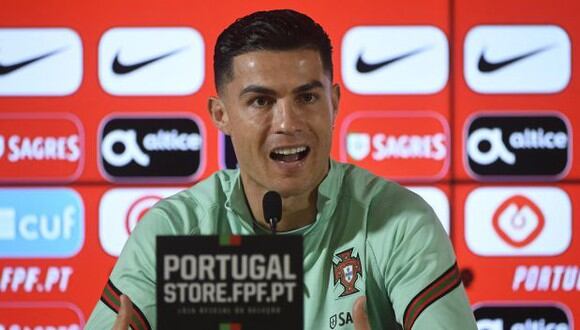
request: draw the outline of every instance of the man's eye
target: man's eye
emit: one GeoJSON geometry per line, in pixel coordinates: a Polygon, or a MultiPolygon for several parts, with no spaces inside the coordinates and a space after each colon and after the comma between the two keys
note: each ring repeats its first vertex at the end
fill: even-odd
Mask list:
{"type": "Polygon", "coordinates": [[[257,97],[251,101],[251,106],[258,107],[266,107],[270,105],[271,104],[271,100],[267,98],[263,97],[257,97]]]}
{"type": "Polygon", "coordinates": [[[311,93],[307,93],[305,94],[301,94],[300,96],[300,100],[302,103],[306,103],[306,104],[315,102],[318,99],[317,95],[311,93]]]}

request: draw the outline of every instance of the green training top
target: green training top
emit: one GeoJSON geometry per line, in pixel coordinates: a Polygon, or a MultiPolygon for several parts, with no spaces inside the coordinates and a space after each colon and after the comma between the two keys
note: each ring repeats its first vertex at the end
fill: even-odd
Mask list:
{"type": "MultiPolygon", "coordinates": [[[[331,161],[330,171],[318,188],[317,211],[315,223],[299,229],[278,234],[301,234],[304,241],[304,314],[306,330],[338,329],[343,330],[354,329],[352,314],[353,302],[362,295],[367,295],[367,310],[373,330],[411,329],[418,330],[464,330],[477,329],[473,315],[460,279],[455,257],[447,235],[429,205],[417,195],[400,186],[352,165],[331,161]]],[[[131,323],[134,329],[156,328],[156,294],[155,239],[156,235],[200,235],[223,234],[248,235],[264,233],[264,229],[255,225],[244,195],[239,170],[224,170],[216,173],[192,187],[161,201],[144,216],[127,241],[98,302],[87,323],[87,329],[110,329],[119,308],[119,296],[122,292],[131,298],[136,314],[131,323]]]]}

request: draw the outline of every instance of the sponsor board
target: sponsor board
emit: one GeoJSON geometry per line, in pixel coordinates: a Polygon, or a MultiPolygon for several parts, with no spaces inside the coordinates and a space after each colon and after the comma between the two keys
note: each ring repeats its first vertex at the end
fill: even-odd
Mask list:
{"type": "Polygon", "coordinates": [[[566,330],[573,329],[573,319],[569,309],[564,304],[553,302],[517,302],[500,302],[481,303],[474,306],[474,314],[477,324],[479,330],[566,330]]]}
{"type": "Polygon", "coordinates": [[[340,160],[358,165],[371,171],[380,176],[403,181],[436,181],[446,175],[449,167],[449,152],[450,148],[449,127],[444,117],[434,112],[415,112],[411,113],[379,111],[371,112],[355,112],[344,120],[341,128],[340,141],[340,160]]]}
{"type": "Polygon", "coordinates": [[[276,324],[276,328],[282,330],[304,330],[303,301],[304,291],[303,276],[303,238],[297,235],[243,235],[217,235],[188,236],[156,236],[156,287],[157,327],[176,329],[189,329],[194,322],[200,329],[231,329],[227,324],[235,324],[238,329],[250,329],[261,330],[270,329],[272,324],[276,324]]]}
{"type": "Polygon", "coordinates": [[[77,179],[80,175],[83,169],[85,157],[84,136],[83,126],[78,118],[72,114],[64,113],[0,113],[0,182],[68,182],[77,179]]]}
{"type": "Polygon", "coordinates": [[[449,50],[447,38],[439,28],[432,26],[356,26],[347,31],[342,42],[342,76],[345,86],[351,91],[358,94],[433,94],[442,90],[447,84],[449,72],[449,50]]]}
{"type": "Polygon", "coordinates": [[[544,292],[548,291],[571,292],[580,292],[580,274],[578,265],[519,265],[515,268],[512,285],[512,291],[517,292],[544,292]]]}
{"type": "Polygon", "coordinates": [[[449,202],[447,196],[441,189],[434,187],[430,187],[408,186],[407,188],[417,194],[427,202],[431,207],[437,216],[447,234],[451,233],[450,232],[450,213],[449,202]]]}
{"type": "Polygon", "coordinates": [[[99,80],[104,90],[113,95],[187,95],[195,93],[202,85],[204,78],[204,43],[201,34],[193,28],[187,27],[119,27],[108,30],[102,37],[99,44],[99,80]]]}
{"type": "Polygon", "coordinates": [[[572,131],[568,120],[563,114],[546,112],[542,113],[477,113],[467,121],[464,132],[465,142],[464,162],[470,175],[480,180],[520,180],[539,179],[556,180],[565,176],[571,167],[572,157],[572,131]]]}
{"type": "Polygon", "coordinates": [[[178,114],[166,115],[145,114],[139,115],[113,115],[103,120],[99,133],[99,168],[104,177],[111,181],[171,182],[180,181],[193,181],[200,176],[205,166],[205,149],[206,137],[203,122],[195,115],[182,115],[178,114]]]}
{"type": "Polygon", "coordinates": [[[85,218],[83,201],[81,197],[76,191],[66,188],[1,188],[0,193],[0,258],[67,258],[76,255],[81,249],[84,243],[85,231],[85,218]]]}
{"type": "Polygon", "coordinates": [[[570,198],[564,190],[554,187],[482,187],[474,190],[468,195],[465,205],[465,238],[468,248],[477,255],[490,257],[495,256],[555,256],[564,253],[568,248],[572,240],[572,208],[570,198]]]}
{"type": "Polygon", "coordinates": [[[55,301],[45,301],[41,302],[31,301],[21,302],[0,302],[0,330],[80,330],[84,328],[84,317],[82,312],[79,307],[69,302],[55,301]]]}
{"type": "Polygon", "coordinates": [[[67,28],[0,28],[0,43],[2,47],[0,54],[0,96],[66,96],[74,93],[81,85],[83,73],[83,51],[82,42],[79,36],[74,30],[67,28]]]}
{"type": "Polygon", "coordinates": [[[556,93],[563,90],[568,85],[571,75],[571,44],[569,36],[564,29],[555,25],[480,25],[473,28],[467,33],[464,46],[464,74],[467,85],[476,92],[486,94],[550,93],[556,93]]]}
{"type": "Polygon", "coordinates": [[[71,266],[50,266],[46,267],[32,266],[12,266],[6,265],[1,269],[0,278],[0,293],[43,293],[47,294],[54,293],[67,293],[71,277],[75,271],[71,266]]]}
{"type": "Polygon", "coordinates": [[[99,237],[101,245],[107,254],[116,257],[120,255],[122,249],[130,234],[138,223],[149,209],[162,199],[170,196],[182,190],[181,188],[115,188],[106,192],[101,199],[99,207],[99,237]]]}

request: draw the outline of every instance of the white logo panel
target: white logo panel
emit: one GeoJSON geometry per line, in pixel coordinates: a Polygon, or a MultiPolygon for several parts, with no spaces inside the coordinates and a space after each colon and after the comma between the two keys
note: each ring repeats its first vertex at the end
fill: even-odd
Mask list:
{"type": "Polygon", "coordinates": [[[522,93],[555,93],[561,91],[568,85],[571,75],[571,44],[567,33],[560,27],[553,25],[514,25],[510,26],[494,25],[481,25],[470,30],[466,36],[464,48],[464,73],[467,84],[474,91],[485,94],[522,93]]]}
{"type": "Polygon", "coordinates": [[[145,213],[159,201],[164,198],[168,197],[182,190],[182,188],[118,188],[107,191],[102,197],[99,208],[99,236],[102,247],[108,254],[116,257],[120,255],[122,249],[130,234],[145,213]]]}
{"type": "Polygon", "coordinates": [[[448,235],[450,232],[450,214],[449,203],[448,199],[446,195],[443,191],[438,188],[434,187],[427,187],[409,186],[407,188],[422,197],[431,207],[434,211],[448,235]]]}
{"type": "Polygon", "coordinates": [[[101,39],[99,46],[99,77],[102,87],[109,93],[115,95],[189,95],[200,89],[204,79],[204,42],[199,32],[191,28],[176,27],[174,28],[114,28],[107,31],[101,39]]]}
{"type": "Polygon", "coordinates": [[[0,92],[0,96],[63,96],[72,94],[78,89],[82,81],[83,71],[83,51],[81,39],[75,31],[67,28],[15,28],[13,29],[0,29],[0,92]]]}
{"type": "Polygon", "coordinates": [[[0,208],[0,240],[11,240],[15,239],[16,235],[16,210],[12,208],[0,208]]]}
{"type": "Polygon", "coordinates": [[[572,217],[571,202],[566,192],[556,187],[486,187],[476,189],[467,196],[465,207],[465,236],[466,244],[473,253],[483,256],[552,256],[561,254],[569,247],[572,237],[572,217]]]}
{"type": "Polygon", "coordinates": [[[447,83],[449,68],[449,52],[447,39],[445,35],[439,28],[432,26],[359,26],[351,29],[345,34],[342,44],[342,73],[345,86],[354,93],[363,94],[431,94],[436,93],[443,89],[447,83]]]}

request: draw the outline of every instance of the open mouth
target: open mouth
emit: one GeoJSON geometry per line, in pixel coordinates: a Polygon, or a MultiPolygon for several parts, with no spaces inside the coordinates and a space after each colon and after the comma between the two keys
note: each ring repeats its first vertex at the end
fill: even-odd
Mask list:
{"type": "Polygon", "coordinates": [[[278,148],[274,149],[270,154],[270,158],[276,161],[287,162],[293,162],[300,161],[306,158],[306,157],[310,151],[310,148],[306,146],[298,146],[300,147],[278,148]]]}

